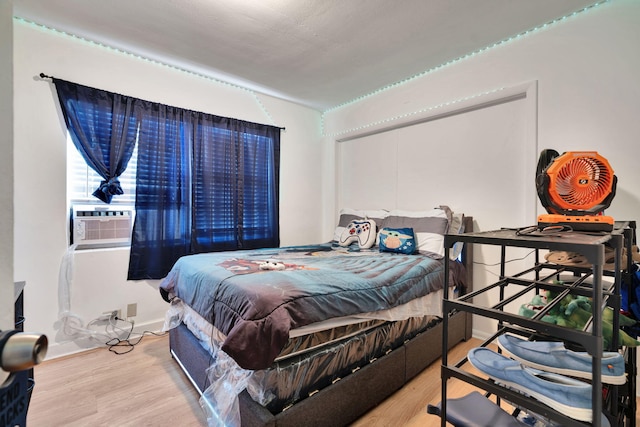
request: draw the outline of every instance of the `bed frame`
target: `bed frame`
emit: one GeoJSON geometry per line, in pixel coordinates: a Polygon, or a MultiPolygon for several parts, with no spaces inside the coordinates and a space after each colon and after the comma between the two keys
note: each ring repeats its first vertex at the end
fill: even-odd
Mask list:
{"type": "MultiPolygon", "coordinates": [[[[360,369],[275,415],[252,399],[246,390],[239,395],[239,403],[242,427],[325,426],[342,426],[350,424],[394,393],[441,356],[442,330],[442,322],[439,323],[406,342],[400,347],[373,361],[360,369]]],[[[186,327],[182,324],[178,327],[170,330],[170,348],[172,355],[201,395],[208,385],[206,370],[211,362],[211,357],[186,327]]],[[[471,313],[459,312],[452,315],[449,321],[448,342],[450,348],[461,341],[470,339],[472,331],[471,313]]],[[[468,287],[467,292],[472,291],[473,263],[473,245],[464,245],[462,256],[466,269],[468,287]]],[[[465,217],[465,230],[473,230],[473,217],[465,217]]]]}

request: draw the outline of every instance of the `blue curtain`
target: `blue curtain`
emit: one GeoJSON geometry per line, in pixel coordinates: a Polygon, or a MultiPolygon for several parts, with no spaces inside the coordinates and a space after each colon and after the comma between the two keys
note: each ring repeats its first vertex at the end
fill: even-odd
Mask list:
{"type": "Polygon", "coordinates": [[[114,195],[123,194],[117,177],[124,172],[138,139],[138,148],[135,218],[132,237],[128,276],[130,280],[163,278],[180,256],[194,253],[279,246],[279,190],[280,128],[192,111],[125,96],[53,78],[67,126],[74,143],[89,165],[105,179],[93,194],[108,204],[114,195]]]}
{"type": "Polygon", "coordinates": [[[179,257],[188,254],[204,252],[279,246],[279,188],[280,128],[144,102],[139,138],[136,192],[136,216],[133,233],[128,278],[132,280],[163,278],[179,257]]]}
{"type": "Polygon", "coordinates": [[[203,114],[198,114],[194,129],[193,178],[193,212],[194,230],[191,241],[193,252],[202,252],[279,246],[279,216],[278,212],[279,178],[279,142],[280,130],[274,127],[203,114]]]}
{"type": "Polygon", "coordinates": [[[118,178],[125,170],[133,152],[138,128],[140,110],[137,106],[136,99],[54,78],[54,82],[67,128],[74,144],[90,167],[104,179],[92,195],[109,204],[114,196],[124,194],[118,178]]]}
{"type": "Polygon", "coordinates": [[[164,276],[168,270],[178,258],[191,252],[190,238],[192,229],[191,216],[191,191],[190,176],[192,172],[190,162],[191,150],[190,125],[190,114],[180,109],[155,103],[143,102],[143,118],[139,132],[135,207],[136,215],[133,229],[129,265],[129,279],[159,278],[164,276]]]}

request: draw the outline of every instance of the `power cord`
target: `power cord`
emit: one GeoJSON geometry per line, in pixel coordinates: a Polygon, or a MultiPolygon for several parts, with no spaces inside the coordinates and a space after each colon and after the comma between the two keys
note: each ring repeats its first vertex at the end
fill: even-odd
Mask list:
{"type": "Polygon", "coordinates": [[[140,335],[138,339],[132,342],[132,337],[134,325],[134,322],[116,317],[112,320],[125,322],[130,324],[130,328],[128,330],[120,327],[115,323],[110,320],[109,324],[111,325],[114,331],[114,335],[116,329],[126,334],[126,338],[113,338],[107,341],[104,345],[108,346],[109,351],[117,355],[120,355],[128,353],[134,350],[135,346],[139,344],[145,336],[149,335],[162,336],[166,335],[166,332],[160,333],[149,331],[144,331],[141,333],[134,335],[140,335]],[[123,351],[119,350],[119,348],[127,348],[123,351]]]}
{"type": "Polygon", "coordinates": [[[535,225],[523,227],[515,228],[504,228],[502,229],[515,231],[516,236],[546,237],[544,236],[558,236],[574,231],[572,227],[569,225],[556,224],[558,225],[551,225],[545,226],[535,225]]]}
{"type": "MultiPolygon", "coordinates": [[[[535,253],[535,249],[533,250],[532,250],[522,257],[518,258],[511,258],[507,260],[504,261],[505,264],[526,259],[534,253],[535,253]]],[[[488,266],[497,266],[501,265],[501,262],[493,263],[493,264],[476,261],[474,261],[473,264],[488,266]]]]}

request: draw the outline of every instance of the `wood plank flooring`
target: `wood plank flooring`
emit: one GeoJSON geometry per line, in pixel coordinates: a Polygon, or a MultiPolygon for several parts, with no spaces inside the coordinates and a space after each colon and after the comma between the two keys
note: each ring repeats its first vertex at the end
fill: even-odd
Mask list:
{"type": "MultiPolygon", "coordinates": [[[[198,402],[199,396],[170,355],[168,348],[168,337],[146,336],[131,352],[118,356],[104,348],[45,362],[35,367],[35,386],[26,422],[29,427],[133,426],[176,427],[206,426],[206,418],[198,402]]],[[[440,361],[436,361],[399,391],[354,423],[352,427],[385,427],[392,426],[427,427],[440,425],[440,418],[426,413],[426,406],[430,403],[437,404],[440,400],[440,361]]],[[[455,347],[449,354],[450,361],[458,361],[472,348],[479,344],[478,340],[473,339],[455,347]]],[[[448,385],[449,396],[460,396],[472,391],[472,387],[452,379],[448,385]]]]}
{"type": "Polygon", "coordinates": [[[103,348],[45,362],[35,367],[35,386],[27,415],[28,427],[132,426],[206,426],[206,420],[198,401],[198,394],[172,358],[168,349],[168,335],[162,337],[146,336],[130,353],[117,355],[103,348]]]}

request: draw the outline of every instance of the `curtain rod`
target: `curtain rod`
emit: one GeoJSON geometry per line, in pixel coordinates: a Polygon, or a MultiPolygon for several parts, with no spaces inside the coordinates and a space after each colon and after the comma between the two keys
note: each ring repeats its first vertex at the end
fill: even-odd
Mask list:
{"type": "MultiPolygon", "coordinates": [[[[52,76],[50,76],[40,72],[39,77],[45,79],[45,78],[52,79],[53,81],[54,77],[52,76]]],[[[283,131],[287,130],[285,129],[287,128],[283,127],[270,125],[272,126],[279,129],[283,131]]]]}

